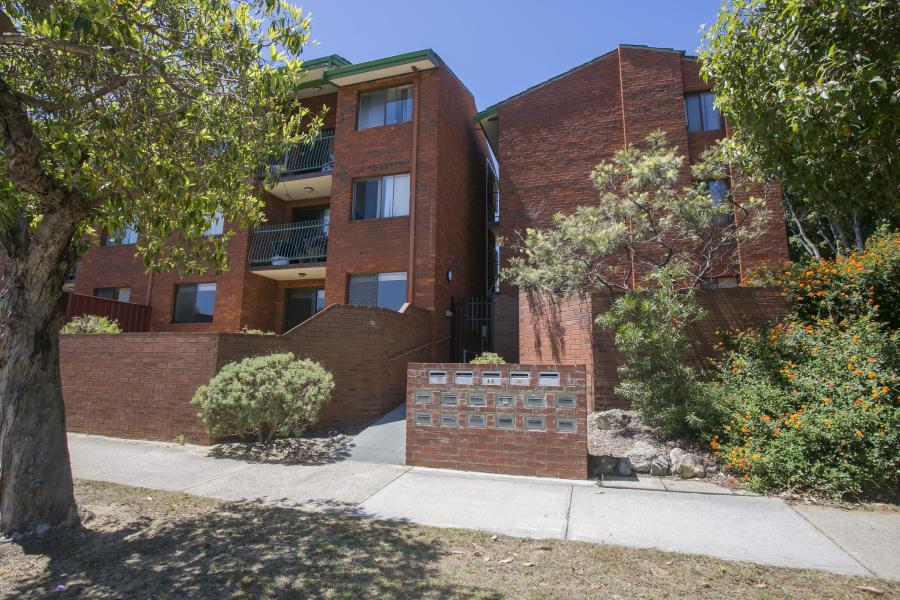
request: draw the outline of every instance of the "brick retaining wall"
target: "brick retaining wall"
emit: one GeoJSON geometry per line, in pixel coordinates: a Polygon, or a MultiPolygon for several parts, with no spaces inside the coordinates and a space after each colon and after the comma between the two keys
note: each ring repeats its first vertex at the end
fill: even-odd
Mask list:
{"type": "Polygon", "coordinates": [[[409,364],[407,382],[407,433],[406,460],[408,465],[508,474],[583,479],[587,477],[586,413],[587,405],[585,366],[531,365],[478,365],[451,363],[409,364]],[[540,373],[556,373],[560,377],[558,383],[540,384],[540,373]],[[510,378],[517,373],[529,373],[528,384],[517,385],[510,378]],[[483,381],[484,373],[499,373],[498,383],[483,381]],[[456,382],[459,374],[471,374],[472,383],[456,382]],[[446,383],[429,379],[433,373],[445,373],[446,383]],[[542,430],[529,429],[540,424],[542,430]]]}
{"type": "Polygon", "coordinates": [[[319,424],[330,425],[368,421],[383,414],[404,400],[407,362],[429,357],[428,328],[429,312],[411,307],[402,313],[377,308],[332,305],[282,337],[213,333],[142,333],[107,335],[62,335],[60,343],[61,376],[68,431],[133,438],[171,441],[180,435],[189,442],[206,443],[210,441],[191,399],[198,386],[206,383],[225,363],[256,355],[290,351],[297,356],[315,359],[332,372],[336,386],[331,402],[321,410],[319,424]]]}
{"type": "MultiPolygon", "coordinates": [[[[519,300],[520,313],[519,340],[521,362],[572,364],[586,364],[588,385],[593,391],[588,404],[590,410],[602,410],[612,408],[629,408],[628,403],[614,394],[613,390],[617,382],[616,368],[623,362],[614,346],[612,333],[600,330],[593,323],[593,319],[608,310],[615,298],[607,295],[559,300],[551,300],[546,296],[521,292],[519,300]]],[[[713,346],[719,339],[718,331],[775,321],[786,315],[789,305],[776,288],[737,287],[697,291],[698,302],[707,312],[707,317],[688,331],[698,345],[698,361],[713,354],[713,346]]]]}

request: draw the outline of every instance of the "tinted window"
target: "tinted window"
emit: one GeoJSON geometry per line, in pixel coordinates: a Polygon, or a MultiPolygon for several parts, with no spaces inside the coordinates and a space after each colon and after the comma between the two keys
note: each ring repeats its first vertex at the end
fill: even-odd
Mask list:
{"type": "Polygon", "coordinates": [[[216,287],[216,283],[205,283],[201,284],[176,285],[175,303],[173,313],[173,323],[207,323],[213,321],[216,287]]]}
{"type": "Polygon", "coordinates": [[[720,130],[722,127],[721,116],[719,110],[715,105],[713,92],[702,92],[686,95],[685,100],[686,120],[689,133],[692,132],[714,130],[720,130]]]}

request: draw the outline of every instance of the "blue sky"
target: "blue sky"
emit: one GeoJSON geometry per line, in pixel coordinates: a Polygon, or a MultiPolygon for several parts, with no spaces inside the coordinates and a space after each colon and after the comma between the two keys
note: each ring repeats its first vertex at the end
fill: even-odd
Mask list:
{"type": "Polygon", "coordinates": [[[335,53],[355,63],[430,47],[437,52],[471,90],[480,110],[546,79],[602,54],[622,43],[638,44],[683,49],[692,55],[700,43],[699,26],[714,21],[720,0],[690,0],[679,2],[667,0],[590,0],[546,2],[494,0],[296,0],[304,10],[313,13],[312,37],[320,43],[304,52],[307,59],[335,53]]]}

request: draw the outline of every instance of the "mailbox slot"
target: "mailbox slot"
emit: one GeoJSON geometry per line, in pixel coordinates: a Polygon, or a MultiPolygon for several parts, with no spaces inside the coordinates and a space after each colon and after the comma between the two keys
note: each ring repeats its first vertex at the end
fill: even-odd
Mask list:
{"type": "Polygon", "coordinates": [[[458,385],[472,385],[474,382],[474,377],[473,372],[469,371],[457,371],[454,376],[454,383],[458,385]]]}
{"type": "Polygon", "coordinates": [[[430,371],[428,376],[428,380],[429,384],[447,384],[447,375],[445,371],[430,371]]]}

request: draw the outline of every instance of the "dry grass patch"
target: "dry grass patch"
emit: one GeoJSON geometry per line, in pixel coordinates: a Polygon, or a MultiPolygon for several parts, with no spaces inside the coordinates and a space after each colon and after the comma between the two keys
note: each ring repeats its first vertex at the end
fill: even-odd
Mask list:
{"type": "Polygon", "coordinates": [[[900,585],[891,582],[731,562],[706,557],[574,542],[516,539],[465,530],[441,529],[361,519],[355,517],[224,502],[193,496],[82,480],[75,486],[80,503],[94,514],[83,531],[53,536],[38,542],[0,545],[0,597],[31,598],[260,598],[692,598],[847,598],[900,597],[900,585]],[[882,592],[881,596],[862,590],[865,586],[882,592]],[[59,584],[67,591],[52,593],[59,584]]]}

